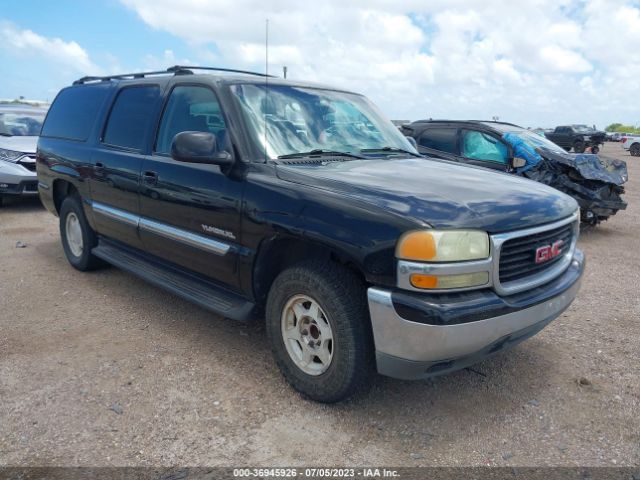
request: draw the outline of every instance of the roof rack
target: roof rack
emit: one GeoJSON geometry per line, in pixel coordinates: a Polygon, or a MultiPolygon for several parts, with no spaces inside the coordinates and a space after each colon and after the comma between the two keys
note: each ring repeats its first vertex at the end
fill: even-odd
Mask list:
{"type": "Polygon", "coordinates": [[[263,73],[241,70],[215,67],[197,66],[185,66],[175,65],[164,70],[156,71],[140,72],[123,74],[104,76],[85,76],[73,82],[73,86],[90,82],[116,80],[137,79],[144,78],[155,75],[188,75],[193,74],[193,70],[203,70],[236,73],[266,77],[274,77],[263,73]]]}
{"type": "Polygon", "coordinates": [[[429,119],[425,119],[417,120],[411,123],[431,123],[429,122],[438,123],[447,123],[445,122],[454,123],[491,123],[507,125],[518,127],[520,126],[512,123],[500,121],[488,120],[473,120],[475,119],[467,120],[438,119],[431,118],[429,119]]]}

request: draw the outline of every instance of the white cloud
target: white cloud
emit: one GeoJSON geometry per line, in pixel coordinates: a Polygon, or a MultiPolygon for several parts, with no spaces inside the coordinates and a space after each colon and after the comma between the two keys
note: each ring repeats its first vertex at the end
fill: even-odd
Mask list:
{"type": "MultiPolygon", "coordinates": [[[[181,0],[120,0],[150,27],[172,34],[186,43],[188,59],[179,58],[162,44],[153,50],[160,53],[141,58],[136,68],[162,69],[177,63],[198,63],[264,71],[265,19],[269,18],[269,71],[280,75],[283,64],[289,67],[289,77],[325,83],[366,93],[393,118],[488,118],[497,115],[505,120],[532,126],[550,126],[566,122],[604,125],[613,121],[638,122],[637,106],[626,100],[640,90],[640,63],[633,58],[633,47],[640,44],[640,8],[634,0],[546,0],[522,2],[455,0],[368,0],[305,2],[294,0],[181,0]]],[[[117,52],[102,53],[100,69],[86,51],[70,38],[48,38],[28,30],[21,30],[9,24],[0,24],[0,48],[12,49],[21,54],[45,57],[73,72],[91,73],[132,70],[120,67],[122,61],[117,52]]]]}
{"type": "Polygon", "coordinates": [[[283,65],[289,66],[290,77],[322,82],[352,89],[369,95],[391,116],[397,118],[439,117],[463,118],[499,116],[504,119],[530,125],[552,125],[565,122],[602,123],[617,120],[637,121],[632,107],[617,100],[613,86],[622,81],[637,86],[640,66],[625,70],[608,55],[608,44],[614,44],[620,52],[640,43],[640,10],[629,1],[622,0],[615,9],[606,0],[537,0],[533,2],[446,0],[389,2],[384,0],[301,2],[290,0],[267,2],[255,0],[183,0],[177,10],[174,0],[120,0],[150,26],[177,36],[199,51],[198,58],[208,57],[221,65],[263,70],[265,19],[270,21],[270,70],[279,74],[283,65]],[[202,55],[208,49],[214,50],[216,54],[202,55]]]}
{"type": "Polygon", "coordinates": [[[554,71],[574,73],[579,73],[586,72],[592,69],[591,65],[581,54],[569,49],[563,48],[556,45],[544,46],[540,51],[540,56],[545,62],[550,70],[554,71]]]}
{"type": "Polygon", "coordinates": [[[65,41],[60,38],[51,38],[40,35],[28,29],[20,29],[9,23],[0,23],[0,45],[15,54],[30,55],[35,55],[39,57],[56,63],[74,71],[89,74],[100,73],[100,69],[90,59],[87,51],[74,41],[65,41]]]}

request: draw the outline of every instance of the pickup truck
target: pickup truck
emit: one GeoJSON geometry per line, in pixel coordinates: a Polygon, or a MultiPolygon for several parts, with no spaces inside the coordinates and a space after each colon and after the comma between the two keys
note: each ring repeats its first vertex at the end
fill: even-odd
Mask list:
{"type": "Polygon", "coordinates": [[[605,136],[605,132],[598,131],[584,125],[571,125],[569,126],[557,126],[553,132],[549,132],[545,134],[547,138],[559,146],[563,148],[568,152],[572,149],[576,153],[584,153],[587,148],[591,147],[591,153],[596,154],[599,152],[599,146],[604,143],[605,136]]]}
{"type": "Polygon", "coordinates": [[[70,265],[84,272],[110,263],[224,317],[241,321],[265,319],[266,340],[256,333],[255,345],[267,342],[285,379],[305,396],[320,402],[338,402],[367,385],[373,372],[404,379],[421,379],[463,368],[534,335],[564,311],[578,294],[585,258],[578,248],[579,210],[574,199],[548,186],[510,175],[423,157],[365,96],[343,90],[225,69],[177,66],[164,71],[81,78],[58,94],[45,120],[37,150],[38,187],[45,207],[58,217],[62,247],[70,265]]]}

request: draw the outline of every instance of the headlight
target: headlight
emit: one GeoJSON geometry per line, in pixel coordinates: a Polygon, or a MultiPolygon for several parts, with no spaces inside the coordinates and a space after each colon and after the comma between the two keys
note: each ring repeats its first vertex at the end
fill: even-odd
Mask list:
{"type": "Polygon", "coordinates": [[[428,262],[453,262],[485,259],[489,257],[489,238],[487,232],[468,230],[425,230],[409,232],[401,237],[396,248],[396,257],[405,260],[412,260],[428,262]]]}
{"type": "Polygon", "coordinates": [[[0,160],[9,161],[14,163],[25,154],[23,152],[13,151],[12,150],[0,149],[0,160]]]}

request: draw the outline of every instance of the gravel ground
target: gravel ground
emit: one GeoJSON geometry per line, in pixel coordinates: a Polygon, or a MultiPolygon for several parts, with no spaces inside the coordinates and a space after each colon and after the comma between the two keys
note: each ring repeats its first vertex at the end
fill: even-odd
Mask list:
{"type": "Polygon", "coordinates": [[[263,327],[224,320],[112,267],[86,275],[69,267],[60,245],[56,219],[35,202],[14,202],[0,210],[0,465],[166,466],[385,465],[639,466],[640,462],[640,320],[638,240],[640,233],[640,160],[623,152],[619,144],[607,144],[603,153],[627,160],[631,178],[627,188],[628,209],[596,228],[584,231],[579,243],[589,259],[582,289],[572,307],[536,337],[471,369],[423,382],[402,382],[378,376],[369,392],[342,404],[327,406],[303,400],[284,382],[272,360],[263,327]]]}

